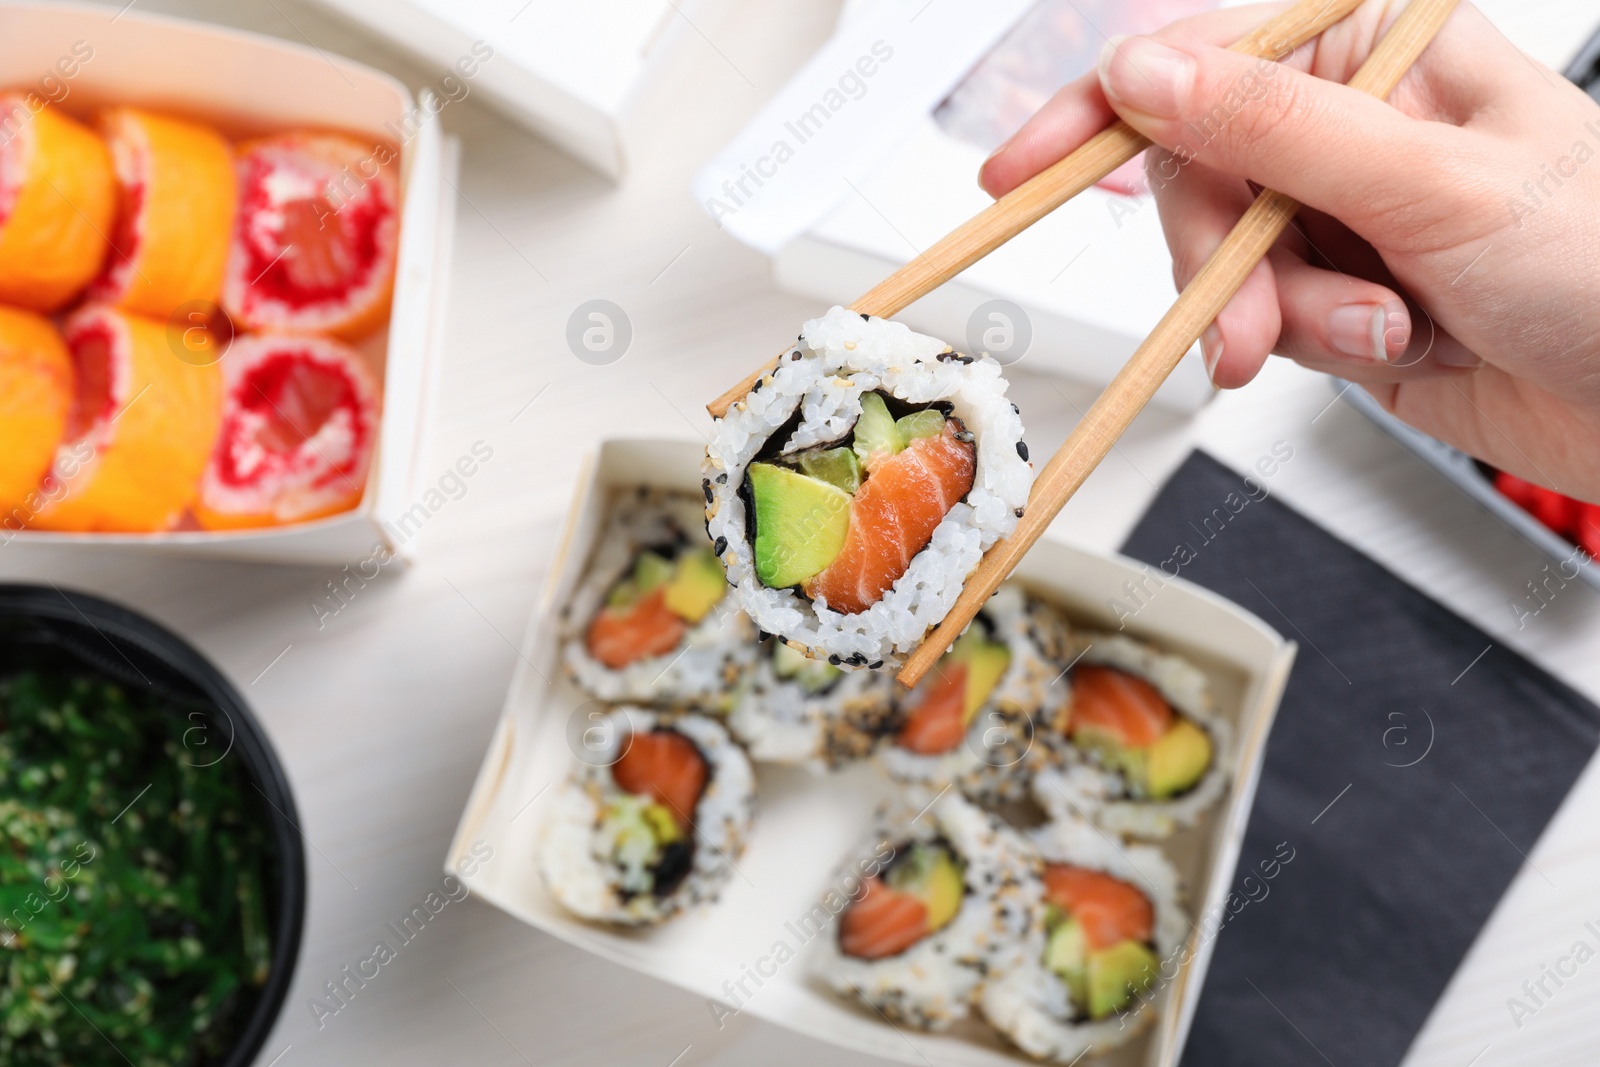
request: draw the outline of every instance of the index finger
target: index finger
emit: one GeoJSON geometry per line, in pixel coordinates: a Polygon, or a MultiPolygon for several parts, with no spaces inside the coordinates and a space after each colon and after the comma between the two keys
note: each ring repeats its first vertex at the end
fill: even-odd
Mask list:
{"type": "MultiPolygon", "coordinates": [[[[1106,99],[1096,70],[1091,70],[1064,86],[983,164],[978,184],[996,199],[1067,155],[1118,118],[1106,99]]],[[[1209,12],[1175,22],[1150,36],[1227,46],[1290,6],[1286,3],[1264,3],[1209,12]]]]}

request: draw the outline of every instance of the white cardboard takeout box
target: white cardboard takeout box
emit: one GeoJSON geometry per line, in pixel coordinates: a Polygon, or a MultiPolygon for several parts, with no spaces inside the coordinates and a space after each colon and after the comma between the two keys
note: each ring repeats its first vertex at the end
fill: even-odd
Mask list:
{"type": "Polygon", "coordinates": [[[358,345],[385,386],[378,444],[362,502],[351,511],[304,524],[233,532],[177,531],[154,534],[90,534],[0,529],[0,543],[91,544],[279,562],[350,563],[369,557],[379,545],[404,557],[415,548],[416,523],[405,520],[420,498],[425,440],[437,372],[454,213],[452,178],[458,149],[402,84],[377,70],[278,39],[189,21],[99,5],[0,1],[0,87],[32,90],[81,119],[105,104],[133,104],[211,122],[229,136],[240,137],[300,127],[337,129],[384,138],[400,148],[402,211],[393,306],[388,328],[358,345]],[[77,64],[57,65],[76,55],[77,64]]]}
{"type": "MultiPolygon", "coordinates": [[[[575,762],[567,742],[568,720],[588,699],[560,675],[560,610],[583,576],[615,489],[643,485],[699,493],[702,446],[690,441],[611,439],[590,458],[527,635],[510,693],[444,864],[473,890],[508,913],[579,947],[707,997],[707,1026],[716,1026],[711,1001],[730,1002],[723,983],[740,978],[781,939],[798,948],[788,927],[806,914],[828,885],[836,864],[868,828],[872,810],[892,787],[873,766],[861,765],[825,778],[798,769],[757,764],[758,808],[748,847],[721,898],[656,928],[632,931],[586,923],[565,912],[545,891],[537,870],[537,842],[547,796],[575,762]]],[[[1216,595],[1178,579],[1167,579],[1127,631],[1191,657],[1209,677],[1219,710],[1235,729],[1232,788],[1195,830],[1179,832],[1166,849],[1186,882],[1188,904],[1195,918],[1221,915],[1228,899],[1270,729],[1296,649],[1260,620],[1216,595]]],[[[943,1036],[891,1029],[880,1018],[812,983],[803,947],[799,957],[777,968],[742,1008],[752,1015],[846,1047],[909,1063],[996,1067],[1030,1061],[975,1022],[943,1036]]],[[[1146,570],[1130,560],[1044,541],[1025,557],[1016,577],[1064,607],[1078,624],[1115,627],[1107,601],[1125,596],[1123,583],[1146,570]]],[[[1196,932],[1192,958],[1171,983],[1159,1022],[1144,1036],[1096,1063],[1166,1067],[1176,1064],[1209,962],[1211,945],[1196,932]]],[[[1267,857],[1245,857],[1252,868],[1267,857]]]]}
{"type": "Polygon", "coordinates": [[[713,19],[719,0],[465,0],[319,0],[322,4],[436,65],[444,93],[479,91],[502,112],[612,179],[620,179],[626,171],[637,128],[636,112],[667,58],[713,19]],[[460,76],[465,69],[474,72],[468,80],[460,76]],[[480,63],[485,47],[493,53],[480,63]]]}

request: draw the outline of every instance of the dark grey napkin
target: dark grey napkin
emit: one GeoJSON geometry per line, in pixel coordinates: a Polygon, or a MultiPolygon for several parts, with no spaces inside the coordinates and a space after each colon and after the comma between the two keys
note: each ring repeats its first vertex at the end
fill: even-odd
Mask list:
{"type": "Polygon", "coordinates": [[[1282,1067],[1298,1063],[1368,1067],[1399,1062],[1471,943],[1600,740],[1600,709],[1297,513],[1206,455],[1195,453],[1171,478],[1124,548],[1129,555],[1153,563],[1187,558],[1180,575],[1238,602],[1301,646],[1273,733],[1240,861],[1236,888],[1243,903],[1223,926],[1182,1064],[1186,1067],[1282,1067]],[[1263,881],[1260,865],[1280,857],[1294,856],[1263,881]]]}

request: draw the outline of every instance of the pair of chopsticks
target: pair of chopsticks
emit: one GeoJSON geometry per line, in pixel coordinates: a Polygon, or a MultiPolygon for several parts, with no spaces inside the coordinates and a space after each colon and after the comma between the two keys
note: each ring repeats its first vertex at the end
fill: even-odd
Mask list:
{"type": "MultiPolygon", "coordinates": [[[[968,625],[1116,442],[1290,223],[1301,204],[1285,194],[1265,189],[1074,429],[1034,482],[1027,509],[1011,535],[990,547],[942,623],[926,636],[896,676],[905,687],[913,687],[968,625]]],[[[930,292],[1143,150],[1151,143],[1119,120],[1080,148],[984,210],[885,280],[852,306],[857,312],[888,317],[930,292]]],[[[1412,0],[1347,84],[1382,100],[1388,96],[1447,20],[1459,0],[1412,0]]],[[[1236,51],[1271,59],[1284,55],[1346,17],[1362,0],[1304,0],[1231,46],[1236,51]]],[[[772,369],[771,363],[707,406],[718,419],[772,369]]]]}

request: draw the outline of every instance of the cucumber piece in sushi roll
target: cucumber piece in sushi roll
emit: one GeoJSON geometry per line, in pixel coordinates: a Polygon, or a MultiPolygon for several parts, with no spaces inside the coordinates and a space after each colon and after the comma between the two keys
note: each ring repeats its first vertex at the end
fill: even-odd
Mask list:
{"type": "Polygon", "coordinates": [[[839,915],[836,935],[821,939],[812,962],[814,975],[851,1001],[864,1001],[893,1022],[929,1030],[942,1030],[968,1015],[984,975],[1018,964],[1027,934],[1040,920],[1041,887],[1038,854],[1020,834],[950,790],[919,814],[913,809],[880,818],[880,832],[840,870],[850,876],[876,862],[878,871],[839,915]]]}
{"type": "Polygon", "coordinates": [[[798,345],[714,426],[704,466],[707,528],[744,609],[763,631],[778,635],[809,657],[848,667],[896,665],[947,613],[986,548],[1013,531],[1034,479],[1017,410],[1007,399],[1000,365],[991,358],[965,356],[900,324],[836,309],[806,324],[798,345]]]}
{"type": "Polygon", "coordinates": [[[880,757],[892,778],[937,789],[953,783],[971,799],[990,804],[1025,799],[1031,775],[1028,757],[1038,729],[1054,720],[1067,697],[1068,685],[1057,665],[1069,642],[1068,627],[1058,611],[1027,593],[1019,584],[1007,583],[988,601],[965,631],[912,692],[898,694],[900,725],[880,757]]]}
{"type": "Polygon", "coordinates": [[[757,761],[804,765],[819,772],[870,756],[894,724],[892,679],[881,673],[865,671],[846,672],[825,662],[809,659],[782,642],[774,639],[763,642],[737,693],[728,720],[729,728],[757,761]]]}
{"type": "Polygon", "coordinates": [[[750,657],[755,631],[743,614],[701,529],[699,503],[692,495],[640,488],[618,495],[585,579],[565,609],[566,638],[563,651],[565,665],[581,687],[603,700],[666,704],[690,701],[721,708],[750,657]]]}
{"type": "Polygon", "coordinates": [[[1047,745],[1035,749],[1041,755],[1053,753],[1059,761],[1055,768],[1036,774],[1034,797],[1047,812],[1083,814],[1108,830],[1149,839],[1168,837],[1178,828],[1189,826],[1225,793],[1232,731],[1216,716],[1204,673],[1183,658],[1119,634],[1087,633],[1079,635],[1079,651],[1070,673],[1070,699],[1047,733],[1047,745]]]}
{"type": "Polygon", "coordinates": [[[634,707],[620,707],[609,713],[604,724],[590,731],[604,742],[584,759],[555,795],[542,831],[539,859],[541,875],[550,894],[572,913],[589,920],[634,925],[662,922],[690,905],[712,901],[732,874],[747,837],[754,811],[754,780],[748,759],[717,721],[695,713],[671,717],[634,707]]]}
{"type": "Polygon", "coordinates": [[[1042,923],[1030,933],[1027,951],[1019,964],[985,984],[979,1004],[985,1018],[1016,1045],[1034,1058],[1069,1064],[1091,1051],[1103,1052],[1130,1040],[1153,1020],[1167,984],[1175,975],[1189,921],[1180,904],[1178,874],[1158,849],[1147,845],[1118,846],[1087,822],[1074,818],[1053,821],[1030,834],[1044,862],[1042,881],[1045,904],[1042,923]]]}

